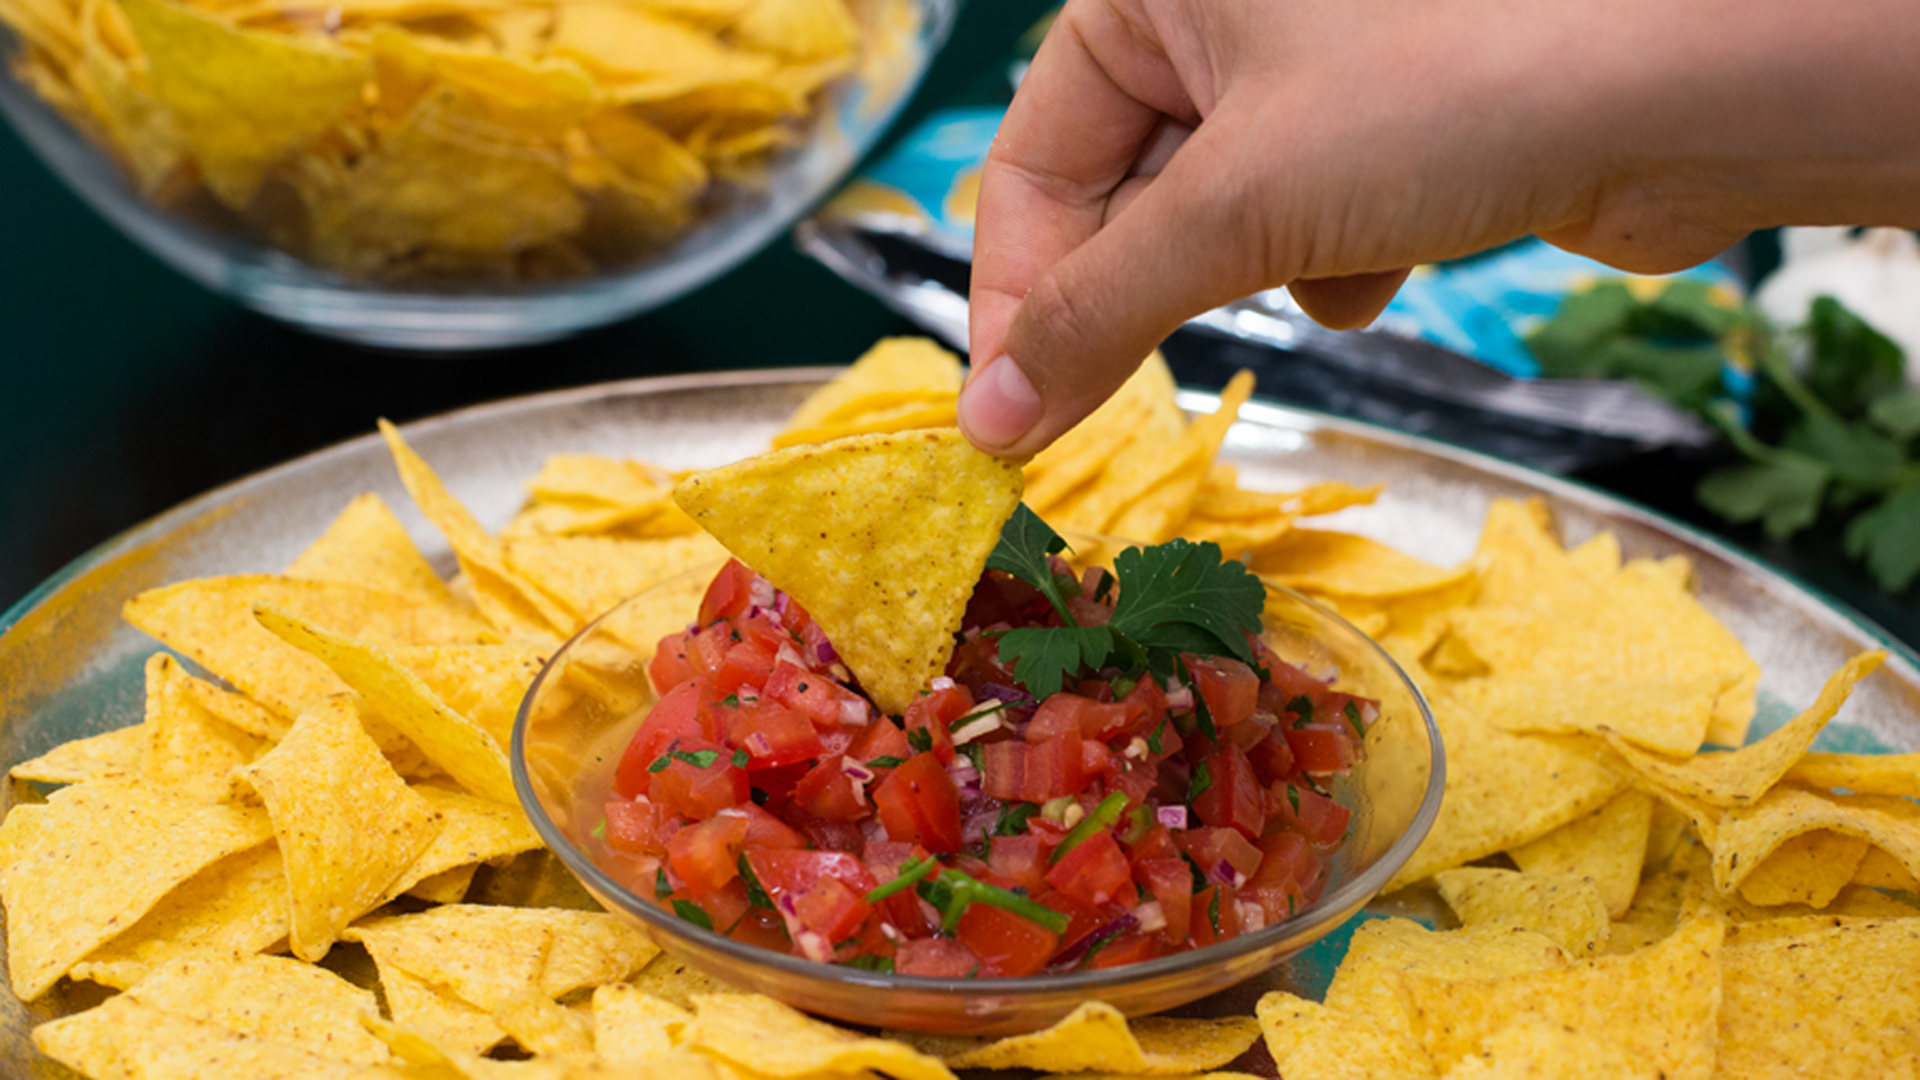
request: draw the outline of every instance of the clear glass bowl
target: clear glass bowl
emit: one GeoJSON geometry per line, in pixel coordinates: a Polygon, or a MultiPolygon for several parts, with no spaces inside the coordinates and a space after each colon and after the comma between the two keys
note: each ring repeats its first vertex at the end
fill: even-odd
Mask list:
{"type": "Polygon", "coordinates": [[[1264,637],[1281,657],[1313,671],[1336,670],[1338,689],[1380,700],[1381,716],[1367,734],[1365,761],[1334,785],[1334,797],[1353,811],[1351,839],[1332,858],[1330,882],[1318,901],[1287,920],[1209,947],[1111,969],[1007,979],[945,979],[885,974],[812,961],[747,944],[698,928],[632,891],[607,869],[623,860],[593,834],[614,766],[654,698],[645,667],[658,639],[695,621],[699,599],[717,566],[684,574],[632,598],[590,625],[555,653],[524,698],[510,748],[514,780],[521,802],[543,840],[601,903],[647,932],[670,954],[722,980],[813,1012],[862,1025],[983,1035],[1038,1030],[1090,999],[1104,1001],[1133,1016],[1171,1009],[1252,978],[1325,936],[1361,910],[1411,856],[1437,815],[1445,779],[1441,742],[1425,700],[1397,664],[1369,638],[1330,611],[1291,591],[1268,587],[1264,637]]]}
{"type": "MultiPolygon", "coordinates": [[[[884,61],[863,65],[820,91],[798,144],[777,153],[745,180],[710,184],[693,226],[667,244],[624,249],[589,271],[586,263],[544,261],[547,270],[564,274],[541,282],[416,277],[408,280],[359,280],[303,261],[262,241],[202,190],[165,209],[141,195],[119,164],[69,119],[86,116],[85,96],[56,76],[57,67],[0,23],[0,111],[55,174],[100,213],[165,262],[191,278],[251,308],[322,335],[386,347],[428,350],[488,349],[552,340],[659,306],[706,283],[758,251],[842,179],[906,104],[951,28],[960,0],[902,0],[914,24],[890,40],[884,61]]],[[[603,240],[583,230],[570,250],[603,240]]],[[[271,190],[253,205],[276,205],[271,190]]]]}

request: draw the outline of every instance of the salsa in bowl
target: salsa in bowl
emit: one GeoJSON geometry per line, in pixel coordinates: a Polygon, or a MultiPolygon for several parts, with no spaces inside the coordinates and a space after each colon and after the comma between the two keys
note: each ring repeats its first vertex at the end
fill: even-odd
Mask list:
{"type": "Polygon", "coordinates": [[[897,718],[872,706],[805,610],[736,562],[659,585],[605,616],[555,654],[524,702],[512,749],[516,785],[542,837],[605,906],[635,919],[672,952],[722,979],[840,1019],[883,1026],[982,1033],[1040,1028],[1093,997],[1135,1014],[1169,1008],[1251,977],[1332,930],[1374,895],[1417,845],[1437,810],[1442,783],[1439,742],[1424,702],[1391,659],[1339,617],[1284,589],[1260,589],[1259,626],[1239,656],[1157,650],[1156,656],[1099,654],[1076,666],[1032,662],[1060,645],[1011,631],[1106,624],[1118,603],[1113,574],[1098,568],[1076,574],[1054,559],[1047,591],[993,568],[977,587],[948,669],[897,718]]]}

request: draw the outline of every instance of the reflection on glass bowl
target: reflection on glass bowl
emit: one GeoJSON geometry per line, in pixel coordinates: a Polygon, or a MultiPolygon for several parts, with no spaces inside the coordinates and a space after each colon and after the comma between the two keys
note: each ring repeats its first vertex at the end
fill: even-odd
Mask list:
{"type": "Polygon", "coordinates": [[[332,337],[410,349],[481,349],[552,339],[657,306],[699,286],[756,252],[840,180],[906,103],[950,29],[958,0],[730,0],[671,6],[509,0],[90,0],[86,3],[0,6],[0,109],[53,171],[118,227],[187,276],[269,315],[332,337]]]}
{"type": "Polygon", "coordinates": [[[511,743],[512,770],[520,800],[542,838],[597,900],[650,934],[669,954],[730,983],[842,1021],[893,1028],[990,1034],[1035,1030],[1058,1020],[1082,1002],[1100,999],[1134,1016],[1173,1008],[1254,977],[1334,930],[1372,899],[1413,853],[1437,815],[1444,783],[1443,748],[1424,698],[1390,657],[1344,619],[1294,592],[1268,586],[1264,638],[1279,656],[1310,671],[1338,671],[1336,688],[1380,701],[1380,717],[1367,732],[1365,760],[1333,784],[1334,797],[1353,811],[1350,840],[1331,857],[1331,879],[1318,901],[1284,921],[1208,947],[1109,969],[1005,979],[945,979],[896,975],[813,961],[736,941],[688,922],[642,896],[630,862],[593,834],[615,764],[655,697],[645,669],[660,638],[692,623],[715,565],[678,576],[630,599],[585,628],[551,658],[523,701],[511,743]]]}

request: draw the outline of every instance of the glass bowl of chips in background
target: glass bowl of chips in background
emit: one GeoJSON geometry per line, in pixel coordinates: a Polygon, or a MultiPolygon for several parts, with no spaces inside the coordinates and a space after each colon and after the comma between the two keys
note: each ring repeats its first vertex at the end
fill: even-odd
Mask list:
{"type": "Polygon", "coordinates": [[[176,269],[251,308],[328,336],[407,349],[475,349],[548,340],[649,309],[696,288],[757,251],[842,178],[906,102],[953,24],[955,0],[0,0],[0,107],[40,157],[93,207],[176,269]]]}
{"type": "Polygon", "coordinates": [[[1361,910],[1410,857],[1437,816],[1444,784],[1443,751],[1431,714],[1421,693],[1378,645],[1336,614],[1296,593],[1269,584],[1263,637],[1282,658],[1313,672],[1336,672],[1336,688],[1380,701],[1380,716],[1367,731],[1364,760],[1331,785],[1334,797],[1353,812],[1348,840],[1330,858],[1330,880],[1318,901],[1283,921],[1205,948],[1112,968],[1002,979],[947,979],[907,976],[812,961],[728,938],[680,918],[649,899],[655,874],[642,860],[617,853],[597,833],[615,765],[655,697],[645,669],[660,638],[691,625],[718,563],[666,580],[606,613],[557,651],[527,692],[516,722],[509,756],[520,801],[543,840],[603,906],[630,919],[672,955],[721,980],[839,1020],[892,1029],[984,1035],[1034,1031],[1059,1020],[1085,1001],[1100,1000],[1134,1016],[1175,1008],[1250,979],[1325,936],[1361,910]]]}

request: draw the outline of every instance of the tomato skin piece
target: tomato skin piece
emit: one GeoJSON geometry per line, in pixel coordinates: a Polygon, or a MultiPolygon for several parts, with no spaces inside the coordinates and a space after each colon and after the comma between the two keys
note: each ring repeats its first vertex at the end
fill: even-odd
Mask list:
{"type": "Polygon", "coordinates": [[[1046,742],[1027,744],[1012,740],[989,743],[983,747],[983,791],[993,798],[1040,803],[1062,796],[1077,795],[1084,790],[1091,778],[1086,770],[1086,757],[1078,731],[1067,731],[1046,742]]]}
{"type": "Polygon", "coordinates": [[[1121,701],[1127,713],[1123,732],[1130,736],[1145,736],[1167,718],[1168,704],[1164,690],[1153,676],[1146,674],[1121,701]]]}
{"type": "Polygon", "coordinates": [[[1249,840],[1259,837],[1266,826],[1265,792],[1248,757],[1232,743],[1228,743],[1204,762],[1211,783],[1193,801],[1192,810],[1208,826],[1234,829],[1249,840]]]}
{"type": "Polygon", "coordinates": [[[864,899],[864,891],[857,891],[835,877],[823,875],[793,901],[794,918],[806,929],[819,934],[831,945],[851,936],[859,929],[873,909],[864,899]]]}
{"type": "Polygon", "coordinates": [[[1293,772],[1295,763],[1292,751],[1284,730],[1276,726],[1246,753],[1253,766],[1263,786],[1285,778],[1293,772]]]}
{"type": "Polygon", "coordinates": [[[728,757],[730,751],[708,745],[694,745],[675,752],[664,769],[651,775],[648,794],[652,801],[662,804],[677,815],[695,821],[704,821],[721,811],[750,801],[750,783],[745,771],[733,766],[728,757]],[[677,755],[711,749],[718,755],[713,765],[703,768],[677,755]]]}
{"type": "Polygon", "coordinates": [[[776,657],[775,651],[751,640],[743,640],[730,646],[725,653],[720,667],[713,675],[715,691],[724,696],[738,693],[742,688],[759,688],[774,669],[776,657]]]}
{"type": "Polygon", "coordinates": [[[1256,872],[1262,859],[1262,851],[1236,830],[1228,828],[1203,827],[1184,831],[1175,838],[1185,852],[1211,881],[1219,880],[1220,864],[1224,863],[1244,880],[1256,872]]]}
{"type": "Polygon", "coordinates": [[[1357,758],[1350,728],[1343,723],[1307,723],[1284,727],[1284,734],[1300,771],[1312,774],[1344,773],[1351,768],[1357,758]]]}
{"type": "Polygon", "coordinates": [[[990,841],[988,865],[991,873],[1007,882],[1008,886],[1024,888],[1030,894],[1040,890],[1046,882],[1047,860],[1050,849],[1040,838],[1030,833],[1009,836],[993,836],[990,841]]]}
{"type": "Polygon", "coordinates": [[[766,810],[749,801],[736,807],[749,823],[745,844],[750,848],[769,849],[804,849],[808,841],[799,831],[766,810]]]}
{"type": "Polygon", "coordinates": [[[1312,846],[1324,850],[1337,847],[1346,834],[1352,812],[1329,796],[1320,794],[1304,783],[1287,781],[1275,784],[1271,789],[1275,811],[1275,820],[1279,825],[1300,832],[1312,846]]]}
{"type": "Polygon", "coordinates": [[[906,733],[890,719],[881,716],[861,730],[845,753],[852,759],[870,765],[876,759],[886,757],[899,758],[902,762],[913,754],[907,739],[906,733]]]}
{"type": "Polygon", "coordinates": [[[1268,924],[1280,921],[1302,909],[1318,896],[1325,874],[1325,866],[1301,834],[1290,831],[1279,831],[1261,839],[1258,845],[1263,853],[1261,865],[1240,891],[1241,897],[1260,903],[1268,924]]]}
{"type": "Polygon", "coordinates": [[[688,655],[694,631],[686,630],[671,634],[662,639],[654,656],[648,663],[649,678],[656,693],[665,693],[668,689],[694,677],[695,672],[688,655]]]}
{"type": "Polygon", "coordinates": [[[1039,705],[1023,733],[1027,741],[1037,743],[1071,732],[1078,732],[1084,739],[1103,740],[1119,732],[1126,725],[1128,710],[1124,704],[1107,704],[1083,695],[1061,692],[1050,697],[1039,705]]]}
{"type": "Polygon", "coordinates": [[[1238,936],[1241,928],[1237,906],[1237,891],[1231,886],[1215,884],[1193,894],[1191,904],[1190,935],[1194,948],[1200,948],[1238,936]]]}
{"type": "Polygon", "coordinates": [[[941,937],[915,938],[899,945],[895,955],[895,971],[900,974],[951,979],[965,978],[980,969],[981,961],[968,947],[956,939],[941,937]]]}
{"type": "Polygon", "coordinates": [[[1258,706],[1261,681],[1251,667],[1232,657],[1199,657],[1192,654],[1183,654],[1197,691],[1203,697],[1216,728],[1223,730],[1239,723],[1251,716],[1258,706]]]}
{"type": "Polygon", "coordinates": [[[953,854],[962,846],[962,825],[960,816],[958,791],[937,754],[930,751],[917,754],[887,776],[871,794],[881,821],[891,839],[919,843],[935,854],[953,854]]]}
{"type": "Polygon", "coordinates": [[[1184,859],[1172,857],[1140,860],[1134,863],[1134,877],[1160,905],[1168,925],[1158,933],[1168,946],[1179,947],[1191,934],[1191,909],[1193,893],[1193,879],[1189,865],[1184,859]]]}
{"type": "Polygon", "coordinates": [[[751,907],[742,918],[726,931],[727,936],[737,941],[783,953],[791,951],[791,940],[783,920],[777,913],[751,907]]]}
{"type": "Polygon", "coordinates": [[[819,763],[804,776],[794,788],[792,798],[813,817],[833,820],[858,821],[867,816],[870,806],[865,796],[845,770],[847,758],[837,754],[821,758],[819,763]]]}
{"type": "Polygon", "coordinates": [[[1131,887],[1131,867],[1111,830],[1102,830],[1084,840],[1060,857],[1046,875],[1046,881],[1056,889],[1088,905],[1099,906],[1115,902],[1130,904],[1133,898],[1131,887]]]}
{"type": "Polygon", "coordinates": [[[956,936],[979,960],[981,966],[978,975],[988,977],[1022,977],[1039,971],[1058,950],[1059,936],[1027,918],[988,904],[974,903],[961,915],[956,936]]]}
{"type": "Polygon", "coordinates": [[[647,793],[652,777],[648,770],[659,758],[677,743],[688,744],[709,742],[711,734],[701,723],[698,715],[701,701],[712,693],[710,684],[699,678],[677,684],[666,692],[650,711],[634,734],[616,767],[613,789],[621,796],[631,798],[647,793]]]}
{"type": "Polygon", "coordinates": [[[715,892],[738,876],[737,860],[746,840],[748,824],[744,816],[725,815],[713,817],[675,833],[667,844],[667,857],[672,870],[685,884],[687,890],[698,898],[715,892]]]}
{"type": "Polygon", "coordinates": [[[825,731],[842,727],[842,703],[852,702],[860,706],[864,715],[871,717],[871,705],[827,675],[819,674],[782,659],[776,665],[764,684],[763,695],[807,717],[817,729],[825,731]]]}
{"type": "Polygon", "coordinates": [[[933,690],[916,697],[904,714],[904,730],[910,737],[915,731],[926,730],[929,749],[937,755],[942,766],[952,761],[955,751],[950,728],[952,723],[968,712],[975,704],[971,694],[965,687],[957,685],[948,688],[933,690]]]}
{"type": "Polygon", "coordinates": [[[712,679],[725,664],[726,654],[734,643],[734,633],[731,623],[720,621],[705,626],[694,635],[689,644],[688,657],[696,676],[712,679]]]}
{"type": "Polygon", "coordinates": [[[1153,859],[1179,859],[1181,854],[1170,830],[1156,823],[1129,846],[1129,856],[1137,868],[1143,861],[1153,859]]]}
{"type": "Polygon", "coordinates": [[[747,610],[750,604],[751,589],[757,575],[736,558],[728,561],[716,575],[703,595],[699,611],[699,625],[707,626],[719,619],[731,619],[747,610]]]}
{"type": "Polygon", "coordinates": [[[617,799],[608,801],[604,808],[606,842],[613,850],[632,855],[661,855],[666,853],[668,843],[672,836],[686,825],[685,820],[674,815],[664,806],[653,802],[617,799]]]}
{"type": "Polygon", "coordinates": [[[1158,933],[1135,932],[1115,939],[1102,946],[1087,959],[1086,967],[1091,970],[1106,969],[1149,960],[1165,954],[1166,950],[1158,933]]]}
{"type": "Polygon", "coordinates": [[[777,768],[811,761],[821,755],[824,749],[814,725],[804,716],[774,701],[763,699],[741,703],[728,723],[726,742],[729,747],[745,750],[749,756],[748,769],[755,770],[777,768]]]}

